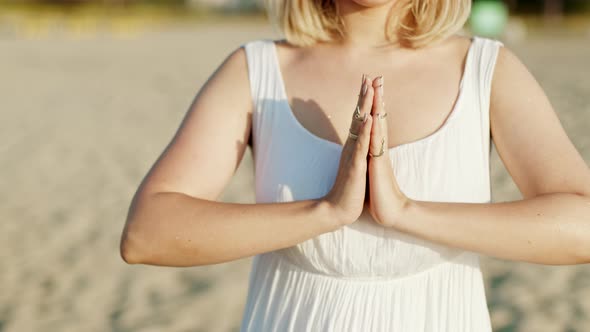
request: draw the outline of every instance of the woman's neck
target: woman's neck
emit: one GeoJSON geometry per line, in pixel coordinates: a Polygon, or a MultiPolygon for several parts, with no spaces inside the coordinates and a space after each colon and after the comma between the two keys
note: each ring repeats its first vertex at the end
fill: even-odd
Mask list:
{"type": "Polygon", "coordinates": [[[396,1],[389,1],[383,4],[375,5],[370,7],[360,5],[352,0],[341,0],[337,2],[339,14],[344,25],[344,34],[343,38],[338,44],[346,48],[363,49],[380,49],[385,47],[390,48],[393,44],[387,39],[385,27],[393,5],[396,1]]]}

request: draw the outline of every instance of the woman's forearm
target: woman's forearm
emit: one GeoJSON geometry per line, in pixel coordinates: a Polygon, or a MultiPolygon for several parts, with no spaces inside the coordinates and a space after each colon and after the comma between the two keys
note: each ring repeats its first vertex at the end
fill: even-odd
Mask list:
{"type": "Polygon", "coordinates": [[[544,264],[571,264],[590,263],[590,197],[567,193],[553,193],[517,201],[493,203],[456,203],[417,201],[410,202],[397,223],[399,229],[404,232],[439,243],[481,253],[498,258],[544,264]]]}
{"type": "Polygon", "coordinates": [[[337,223],[332,217],[331,210],[326,203],[320,200],[305,200],[282,203],[247,204],[229,203],[200,199],[178,193],[157,193],[137,200],[132,205],[121,241],[121,254],[127,263],[136,263],[166,266],[191,266],[221,263],[291,246],[337,228],[337,223]]]}

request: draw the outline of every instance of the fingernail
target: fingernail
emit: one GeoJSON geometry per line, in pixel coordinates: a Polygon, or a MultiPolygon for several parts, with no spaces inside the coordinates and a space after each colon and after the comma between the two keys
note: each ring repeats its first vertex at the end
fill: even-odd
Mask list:
{"type": "Polygon", "coordinates": [[[378,92],[380,96],[383,96],[383,76],[379,76],[378,79],[379,89],[378,87],[378,92]]]}
{"type": "Polygon", "coordinates": [[[364,72],[362,75],[361,84],[361,90],[359,92],[359,97],[363,95],[365,81],[366,81],[364,72]]]}
{"type": "Polygon", "coordinates": [[[366,94],[368,86],[366,82],[364,82],[363,85],[362,95],[364,96],[366,94]]]}

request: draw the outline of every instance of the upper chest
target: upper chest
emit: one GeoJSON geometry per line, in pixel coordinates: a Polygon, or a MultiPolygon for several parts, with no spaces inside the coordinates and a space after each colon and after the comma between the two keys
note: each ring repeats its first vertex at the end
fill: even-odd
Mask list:
{"type": "Polygon", "coordinates": [[[315,135],[334,142],[342,143],[350,124],[351,115],[356,105],[360,86],[360,78],[364,72],[373,78],[383,74],[384,81],[384,96],[388,125],[389,142],[390,147],[417,140],[436,131],[453,110],[459,96],[459,86],[466,71],[470,39],[458,37],[450,45],[431,50],[411,52],[356,56],[343,55],[333,51],[303,51],[277,45],[276,52],[279,72],[278,83],[283,85],[292,113],[301,124],[315,135]]]}

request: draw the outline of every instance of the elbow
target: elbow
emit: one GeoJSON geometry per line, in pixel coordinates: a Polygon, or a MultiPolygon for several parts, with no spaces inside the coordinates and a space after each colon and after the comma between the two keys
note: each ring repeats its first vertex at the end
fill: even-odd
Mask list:
{"type": "Polygon", "coordinates": [[[141,241],[142,237],[139,235],[137,230],[133,230],[126,226],[121,237],[119,251],[120,256],[124,262],[131,265],[136,264],[141,264],[145,263],[145,241],[141,241]]]}
{"type": "Polygon", "coordinates": [[[131,265],[135,264],[139,264],[140,262],[133,254],[129,249],[125,248],[123,244],[121,246],[120,255],[123,261],[128,264],[131,265]]]}
{"type": "Polygon", "coordinates": [[[148,221],[144,216],[150,214],[138,209],[137,205],[142,201],[135,198],[128,213],[123,230],[121,235],[119,247],[119,253],[122,260],[126,263],[131,265],[136,264],[147,264],[146,254],[151,232],[148,221]]]}
{"type": "Polygon", "coordinates": [[[131,243],[132,241],[126,235],[122,237],[120,244],[120,255],[123,261],[128,264],[132,265],[137,264],[143,263],[138,252],[137,246],[131,243]]]}
{"type": "Polygon", "coordinates": [[[120,247],[120,255],[123,261],[128,264],[132,265],[135,264],[139,264],[142,262],[137,252],[137,249],[132,246],[129,242],[131,242],[127,239],[125,238],[121,240],[120,247]]]}
{"type": "Polygon", "coordinates": [[[150,217],[160,213],[154,210],[153,206],[156,206],[155,198],[156,194],[146,194],[134,198],[126,219],[125,225],[120,239],[119,252],[121,259],[126,263],[131,265],[136,264],[159,265],[160,254],[166,250],[162,246],[166,243],[161,239],[162,223],[156,218],[150,217]]]}

